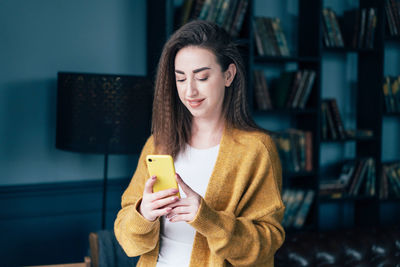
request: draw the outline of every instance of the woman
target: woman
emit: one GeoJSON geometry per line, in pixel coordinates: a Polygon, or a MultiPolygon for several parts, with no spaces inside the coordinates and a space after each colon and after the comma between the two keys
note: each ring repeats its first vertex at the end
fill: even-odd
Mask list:
{"type": "Polygon", "coordinates": [[[141,256],[137,266],[273,266],[274,254],[284,241],[285,232],[281,225],[284,209],[280,194],[281,186],[281,168],[276,148],[268,135],[254,124],[249,115],[245,98],[246,85],[244,69],[239,52],[225,31],[212,23],[201,21],[194,21],[183,26],[174,33],[164,47],[159,64],[156,81],[153,108],[152,134],[143,148],[136,171],[129,186],[122,197],[122,207],[115,222],[115,235],[128,256],[141,256]],[[181,198],[176,197],[177,189],[170,189],[153,193],[152,187],[157,178],[148,176],[145,159],[148,154],[171,154],[175,159],[176,179],[181,189],[181,198]]]}

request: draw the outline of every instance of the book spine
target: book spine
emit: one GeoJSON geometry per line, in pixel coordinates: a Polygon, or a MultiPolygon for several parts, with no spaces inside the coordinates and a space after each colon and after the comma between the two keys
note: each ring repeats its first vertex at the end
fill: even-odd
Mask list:
{"type": "Polygon", "coordinates": [[[385,107],[387,113],[391,112],[391,103],[389,93],[389,87],[391,90],[391,80],[389,76],[386,76],[385,79],[385,81],[382,88],[383,89],[383,93],[385,102],[385,107]]]}
{"type": "Polygon", "coordinates": [[[329,135],[328,136],[333,140],[337,140],[338,138],[338,134],[335,126],[334,123],[333,115],[330,106],[329,108],[329,103],[326,99],[324,102],[326,106],[327,122],[328,127],[328,131],[329,135]]]}
{"type": "Polygon", "coordinates": [[[321,133],[323,141],[328,139],[328,129],[327,114],[327,110],[326,104],[327,103],[323,102],[321,104],[321,133]]]}
{"type": "Polygon", "coordinates": [[[293,103],[294,98],[298,89],[301,79],[302,75],[302,71],[300,70],[298,70],[295,74],[295,76],[290,90],[289,94],[287,98],[286,105],[287,108],[291,108],[293,103]]]}
{"type": "Polygon", "coordinates": [[[337,104],[336,99],[332,99],[328,101],[330,102],[329,103],[332,111],[334,122],[338,131],[339,135],[341,139],[345,139],[346,137],[343,122],[340,115],[339,109],[337,104]]]}
{"type": "Polygon", "coordinates": [[[312,171],[313,169],[313,156],[312,158],[313,152],[312,133],[311,131],[306,131],[305,134],[305,139],[306,155],[306,159],[305,170],[308,171],[312,171]]]}
{"type": "Polygon", "coordinates": [[[393,77],[393,81],[391,87],[393,101],[392,108],[393,106],[393,111],[398,112],[400,112],[400,75],[396,77],[393,77]]]}
{"type": "Polygon", "coordinates": [[[296,216],[293,226],[294,228],[299,229],[304,226],[305,222],[313,201],[315,193],[313,190],[308,190],[305,197],[300,209],[296,216]]]}
{"type": "Polygon", "coordinates": [[[199,17],[205,2],[205,0],[196,0],[196,3],[192,14],[191,15],[190,19],[198,19],[199,17]]]}
{"type": "Polygon", "coordinates": [[[387,24],[389,29],[390,35],[392,36],[396,35],[395,30],[394,20],[389,0],[385,0],[385,11],[387,20],[387,24]]]}
{"type": "Polygon", "coordinates": [[[216,22],[219,26],[223,27],[225,22],[227,18],[227,15],[229,11],[228,9],[230,2],[230,0],[223,0],[221,6],[217,17],[216,18],[216,22]]]}
{"type": "Polygon", "coordinates": [[[323,17],[324,21],[327,31],[329,39],[329,43],[330,43],[332,47],[336,46],[336,42],[335,39],[332,25],[329,18],[329,10],[326,8],[325,7],[322,11],[323,13],[323,17]]]}
{"type": "Polygon", "coordinates": [[[210,11],[213,0],[205,0],[198,18],[201,20],[206,20],[210,11]]]}
{"type": "Polygon", "coordinates": [[[276,56],[282,56],[278,43],[277,38],[272,25],[272,19],[270,18],[264,18],[264,23],[267,33],[268,39],[269,39],[273,49],[273,55],[276,56]]]}
{"type": "Polygon", "coordinates": [[[397,34],[396,34],[397,36],[400,32],[400,12],[398,2],[395,0],[390,0],[391,9],[393,13],[394,23],[397,34]]]}
{"type": "Polygon", "coordinates": [[[265,109],[263,101],[262,102],[263,97],[262,92],[260,86],[259,76],[258,72],[260,71],[255,70],[254,73],[254,82],[255,96],[254,94],[256,104],[258,109],[263,110],[265,109]]]}
{"type": "Polygon", "coordinates": [[[260,72],[260,80],[261,84],[267,107],[267,109],[272,109],[273,107],[269,90],[266,77],[264,74],[265,73],[260,72]]]}
{"type": "Polygon", "coordinates": [[[301,97],[299,107],[304,109],[307,102],[313,87],[316,75],[316,72],[312,70],[310,70],[310,74],[306,87],[304,91],[304,93],[301,97]]]}
{"type": "Polygon", "coordinates": [[[364,39],[366,27],[366,15],[367,11],[366,8],[363,8],[361,11],[361,17],[360,26],[358,42],[357,47],[359,48],[363,48],[364,39]]]}
{"type": "Polygon", "coordinates": [[[300,98],[305,87],[305,86],[310,74],[310,71],[308,70],[303,70],[302,73],[301,79],[292,103],[292,108],[296,108],[298,107],[300,98]]]}
{"type": "Polygon", "coordinates": [[[337,48],[338,47],[344,47],[344,43],[342,35],[340,28],[335,12],[331,9],[329,9],[329,15],[331,23],[332,24],[335,38],[337,48]]]}
{"type": "Polygon", "coordinates": [[[229,4],[227,16],[225,22],[224,20],[223,28],[228,32],[230,32],[231,27],[234,17],[235,13],[236,15],[237,6],[240,1],[238,0],[231,0],[229,4]]]}
{"type": "Polygon", "coordinates": [[[243,1],[243,5],[242,5],[240,10],[236,21],[235,22],[232,34],[233,37],[237,37],[239,34],[241,30],[242,26],[244,20],[248,5],[248,1],[250,0],[241,0],[243,1]]]}
{"type": "Polygon", "coordinates": [[[259,25],[259,18],[255,18],[253,21],[253,27],[255,42],[258,55],[263,56],[265,55],[264,46],[263,48],[263,43],[261,35],[261,28],[259,25]]]}

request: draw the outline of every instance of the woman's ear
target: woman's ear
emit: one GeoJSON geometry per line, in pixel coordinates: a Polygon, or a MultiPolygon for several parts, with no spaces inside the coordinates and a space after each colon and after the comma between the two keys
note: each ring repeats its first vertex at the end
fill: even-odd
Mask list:
{"type": "Polygon", "coordinates": [[[225,86],[228,87],[230,86],[236,74],[236,65],[232,63],[231,63],[228,68],[225,72],[225,86]]]}

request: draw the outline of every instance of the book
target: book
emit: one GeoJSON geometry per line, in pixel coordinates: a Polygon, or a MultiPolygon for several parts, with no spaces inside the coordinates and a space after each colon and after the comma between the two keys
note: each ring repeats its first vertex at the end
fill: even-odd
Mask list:
{"type": "Polygon", "coordinates": [[[235,13],[238,7],[238,5],[240,2],[240,0],[231,0],[229,3],[227,16],[223,24],[223,28],[229,33],[232,26],[233,21],[235,13]]]}
{"type": "Polygon", "coordinates": [[[195,4],[195,0],[185,0],[182,7],[181,25],[182,25],[188,22],[194,9],[195,4]]]}
{"type": "Polygon", "coordinates": [[[254,70],[254,76],[255,84],[254,82],[255,93],[254,98],[255,96],[255,101],[259,110],[267,110],[272,109],[272,105],[269,93],[268,87],[265,76],[263,72],[258,70],[254,70]]]}
{"type": "Polygon", "coordinates": [[[322,137],[325,141],[330,139],[335,140],[343,139],[347,138],[347,133],[344,127],[336,100],[337,99],[330,98],[328,99],[324,99],[321,104],[321,108],[322,124],[321,123],[322,131],[322,137]]]}
{"type": "Polygon", "coordinates": [[[319,187],[320,195],[326,195],[332,198],[342,197],[349,194],[349,188],[353,181],[354,174],[357,167],[357,162],[352,160],[350,161],[346,161],[342,164],[340,173],[338,178],[328,179],[324,179],[320,181],[319,187]]]}
{"type": "Polygon", "coordinates": [[[280,19],[278,18],[272,18],[271,21],[275,34],[277,39],[280,52],[282,56],[290,56],[290,52],[288,46],[286,38],[281,26],[280,19]]]}
{"type": "Polygon", "coordinates": [[[391,36],[395,36],[398,34],[393,12],[391,6],[390,0],[385,0],[385,10],[387,21],[387,23],[389,30],[391,36]]]}
{"type": "Polygon", "coordinates": [[[366,28],[367,11],[366,7],[361,9],[360,26],[358,36],[357,48],[363,48],[364,36],[365,36],[366,28]]]}
{"type": "Polygon", "coordinates": [[[312,190],[307,190],[307,191],[304,197],[303,203],[302,203],[300,208],[297,213],[293,222],[293,227],[297,229],[299,229],[302,227],[303,227],[312,204],[314,198],[315,192],[312,190]]]}
{"type": "Polygon", "coordinates": [[[255,40],[256,50],[258,55],[262,56],[266,55],[266,51],[264,51],[263,38],[264,38],[262,35],[262,28],[260,18],[255,18],[252,23],[253,23],[254,38],[255,40]]]}
{"type": "Polygon", "coordinates": [[[272,19],[268,17],[264,17],[263,19],[264,25],[265,23],[265,28],[267,32],[267,36],[269,41],[272,46],[273,50],[273,55],[276,56],[283,56],[279,47],[277,35],[275,31],[274,30],[272,23],[272,19]]]}
{"type": "Polygon", "coordinates": [[[290,71],[288,72],[282,72],[280,78],[279,78],[276,86],[272,92],[271,91],[271,96],[273,104],[276,108],[284,108],[285,106],[286,100],[290,87],[292,83],[295,72],[290,71]]]}
{"type": "Polygon", "coordinates": [[[316,75],[316,73],[314,70],[310,70],[310,74],[302,94],[300,98],[299,104],[298,107],[304,109],[306,105],[312,90],[314,83],[316,75]]]}
{"type": "Polygon", "coordinates": [[[327,111],[327,107],[326,103],[322,102],[321,105],[321,130],[322,140],[327,140],[328,138],[328,126],[327,111]]]}
{"type": "Polygon", "coordinates": [[[288,46],[285,35],[282,29],[279,18],[267,17],[255,17],[253,25],[254,33],[254,39],[255,37],[257,51],[260,56],[290,56],[290,52],[288,46]]]}
{"type": "Polygon", "coordinates": [[[334,35],[333,27],[330,20],[329,11],[326,7],[322,11],[322,15],[324,24],[326,29],[327,37],[329,40],[330,47],[335,47],[337,46],[334,35]]]}
{"type": "Polygon", "coordinates": [[[366,179],[369,168],[372,167],[373,161],[373,159],[368,159],[363,161],[363,166],[359,175],[359,177],[357,177],[357,180],[353,190],[349,193],[354,196],[360,195],[359,194],[361,186],[366,179]]]}
{"type": "Polygon", "coordinates": [[[303,190],[295,190],[293,195],[293,201],[288,210],[287,213],[286,227],[292,227],[295,220],[298,212],[303,202],[305,194],[305,191],[303,190]]]}
{"type": "Polygon", "coordinates": [[[332,112],[335,128],[337,131],[341,140],[346,138],[346,134],[344,128],[344,127],[340,114],[338,106],[336,99],[329,99],[327,100],[329,104],[328,108],[330,108],[332,112]]]}
{"type": "Polygon", "coordinates": [[[329,23],[331,24],[332,32],[333,30],[333,35],[335,42],[335,46],[338,47],[344,47],[344,43],[340,27],[335,13],[331,8],[327,8],[327,12],[329,23]]]}
{"type": "Polygon", "coordinates": [[[377,12],[375,8],[370,8],[370,15],[368,23],[368,28],[365,47],[371,49],[374,47],[374,39],[377,22],[377,16],[376,14],[377,12]]]}
{"type": "Polygon", "coordinates": [[[305,158],[305,170],[308,171],[312,171],[313,169],[313,143],[312,132],[310,131],[306,131],[305,134],[305,149],[306,153],[305,158]]]}
{"type": "Polygon", "coordinates": [[[391,96],[391,92],[390,93],[389,95],[389,89],[390,91],[392,90],[391,87],[391,78],[388,76],[386,76],[384,80],[384,83],[382,89],[383,89],[383,93],[385,102],[385,109],[388,113],[392,112],[391,96]]]}
{"type": "Polygon", "coordinates": [[[302,71],[301,79],[297,88],[296,93],[292,102],[292,108],[297,108],[299,104],[300,98],[304,89],[308,79],[309,79],[310,71],[306,69],[302,71]]]}
{"type": "Polygon", "coordinates": [[[393,112],[400,112],[400,74],[399,76],[391,78],[391,101],[390,101],[393,112]]]}
{"type": "Polygon", "coordinates": [[[337,140],[339,138],[338,135],[336,128],[334,124],[333,115],[331,110],[327,101],[325,100],[320,104],[324,106],[323,107],[322,109],[325,113],[327,124],[327,139],[337,140]]]}
{"type": "Polygon", "coordinates": [[[313,165],[312,161],[313,156],[312,145],[312,134],[313,133],[297,129],[288,129],[281,132],[275,132],[270,135],[274,140],[276,144],[280,158],[282,166],[282,168],[286,173],[304,171],[312,171],[313,165]]]}
{"type": "Polygon", "coordinates": [[[236,15],[234,20],[233,21],[232,27],[230,31],[229,31],[233,37],[237,37],[238,36],[240,32],[244,21],[245,15],[247,11],[248,5],[248,1],[250,0],[241,0],[241,2],[237,9],[236,15]]]}

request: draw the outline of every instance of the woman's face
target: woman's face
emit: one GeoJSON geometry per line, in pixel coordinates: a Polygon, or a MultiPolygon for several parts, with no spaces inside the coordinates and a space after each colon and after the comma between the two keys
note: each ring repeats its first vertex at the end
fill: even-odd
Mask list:
{"type": "Polygon", "coordinates": [[[225,88],[231,84],[236,73],[236,67],[232,63],[227,70],[223,72],[220,65],[217,63],[215,55],[209,50],[204,48],[193,46],[188,46],[179,50],[175,58],[175,70],[176,84],[180,100],[192,114],[195,119],[219,119],[222,112],[222,106],[224,98],[225,88]]]}

